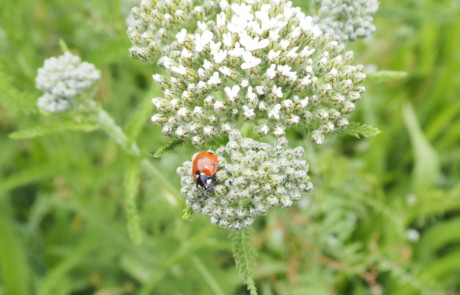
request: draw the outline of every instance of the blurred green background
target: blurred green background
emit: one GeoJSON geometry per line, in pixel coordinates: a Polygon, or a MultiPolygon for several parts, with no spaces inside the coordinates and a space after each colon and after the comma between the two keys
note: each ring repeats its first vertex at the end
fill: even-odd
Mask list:
{"type": "MultiPolygon", "coordinates": [[[[149,120],[153,110],[149,98],[162,95],[150,79],[158,68],[129,58],[125,19],[129,4],[121,1],[63,1],[1,0],[0,5],[0,295],[35,295],[198,294],[247,294],[242,281],[235,269],[227,231],[211,225],[205,216],[194,215],[191,221],[181,219],[184,202],[179,195],[179,179],[175,173],[176,167],[196,151],[187,145],[159,160],[148,156],[168,141],[149,120]],[[122,179],[131,161],[114,142],[102,132],[67,132],[24,140],[9,139],[8,133],[54,120],[38,113],[34,102],[41,94],[34,88],[36,72],[46,58],[60,54],[59,39],[64,40],[72,51],[98,67],[103,72],[96,98],[141,146],[144,154],[165,178],[160,180],[142,172],[138,200],[144,243],[137,247],[129,240],[124,209],[125,195],[122,179]]],[[[256,221],[254,243],[258,253],[255,279],[261,294],[441,294],[452,295],[460,293],[460,0],[384,0],[376,17],[377,32],[371,39],[350,44],[355,53],[355,61],[382,70],[407,71],[408,77],[395,81],[368,81],[367,90],[353,119],[378,127],[383,133],[366,141],[341,136],[331,139],[323,146],[315,147],[298,134],[290,134],[291,143],[308,147],[307,157],[316,189],[292,208],[275,210],[256,221]]],[[[296,5],[307,6],[303,0],[297,0],[296,5]]]]}

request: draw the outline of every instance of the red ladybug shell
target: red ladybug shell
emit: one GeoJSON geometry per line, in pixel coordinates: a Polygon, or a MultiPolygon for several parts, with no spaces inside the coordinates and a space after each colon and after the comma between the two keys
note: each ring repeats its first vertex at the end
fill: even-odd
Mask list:
{"type": "Polygon", "coordinates": [[[206,189],[210,189],[210,184],[215,178],[215,174],[218,168],[218,159],[216,155],[210,152],[201,152],[194,158],[192,168],[192,175],[197,184],[206,189]]]}

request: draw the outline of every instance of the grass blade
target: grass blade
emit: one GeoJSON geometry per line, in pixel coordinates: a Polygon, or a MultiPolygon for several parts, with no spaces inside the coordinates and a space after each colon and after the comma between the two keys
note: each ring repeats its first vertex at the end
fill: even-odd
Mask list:
{"type": "Polygon", "coordinates": [[[404,122],[409,133],[412,144],[412,148],[414,152],[414,163],[412,187],[416,191],[422,191],[430,187],[436,183],[440,172],[440,165],[437,153],[425,137],[421,129],[415,113],[411,104],[409,103],[404,106],[403,112],[404,122]]]}
{"type": "Polygon", "coordinates": [[[140,228],[138,210],[137,211],[136,197],[138,193],[139,181],[140,167],[140,163],[137,161],[132,161],[125,175],[125,190],[126,198],[125,205],[127,221],[127,226],[130,238],[136,245],[140,245],[142,242],[142,233],[140,228]]]}

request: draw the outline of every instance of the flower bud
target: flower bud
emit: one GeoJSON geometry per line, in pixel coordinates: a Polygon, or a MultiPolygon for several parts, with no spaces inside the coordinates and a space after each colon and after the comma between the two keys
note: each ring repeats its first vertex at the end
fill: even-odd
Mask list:
{"type": "Polygon", "coordinates": [[[52,57],[44,61],[44,65],[38,70],[38,74],[35,80],[36,84],[36,88],[44,92],[37,102],[38,107],[43,111],[47,113],[63,113],[77,106],[80,102],[75,98],[84,96],[85,94],[89,95],[89,91],[96,83],[100,79],[100,74],[93,64],[82,62],[79,57],[67,52],[58,57],[52,57]]]}

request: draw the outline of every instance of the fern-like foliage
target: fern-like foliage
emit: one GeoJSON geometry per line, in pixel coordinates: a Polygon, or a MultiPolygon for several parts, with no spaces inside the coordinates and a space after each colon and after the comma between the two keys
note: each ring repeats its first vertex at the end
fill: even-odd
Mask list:
{"type": "Polygon", "coordinates": [[[378,128],[364,124],[355,122],[353,122],[346,128],[341,130],[337,130],[334,134],[345,135],[349,135],[358,138],[365,138],[375,136],[381,133],[381,132],[378,128]]]}
{"type": "Polygon", "coordinates": [[[187,206],[183,211],[183,213],[182,218],[186,220],[189,220],[192,216],[194,212],[192,208],[193,207],[187,206]]]}
{"type": "Polygon", "coordinates": [[[251,243],[253,234],[253,229],[250,227],[237,231],[238,230],[232,230],[229,235],[229,237],[232,243],[234,259],[235,259],[236,266],[239,272],[243,277],[249,291],[251,295],[257,295],[257,291],[253,277],[252,279],[256,253],[251,243]]]}
{"type": "Polygon", "coordinates": [[[407,223],[417,222],[420,227],[428,224],[430,220],[433,220],[436,216],[440,216],[448,212],[454,212],[460,209],[460,184],[459,184],[448,190],[440,190],[442,189],[429,190],[417,194],[417,201],[407,213],[407,223]]]}
{"type": "Polygon", "coordinates": [[[14,132],[8,135],[11,139],[23,139],[32,138],[49,134],[61,132],[66,131],[80,131],[89,132],[99,128],[99,125],[96,123],[89,123],[67,122],[63,121],[58,124],[47,124],[39,125],[35,127],[14,132]]]}
{"type": "Polygon", "coordinates": [[[153,156],[156,158],[158,158],[166,154],[175,150],[181,146],[185,143],[185,141],[181,139],[177,139],[170,142],[164,146],[159,148],[155,153],[153,156]]]}
{"type": "MultiPolygon", "coordinates": [[[[376,261],[378,265],[380,270],[388,271],[392,273],[399,281],[410,285],[420,292],[417,294],[430,295],[440,295],[445,294],[437,289],[435,284],[426,280],[422,280],[415,276],[397,263],[384,257],[378,257],[380,258],[376,261]]],[[[426,269],[431,269],[431,264],[430,267],[426,267],[426,269]]]]}
{"type": "Polygon", "coordinates": [[[385,82],[389,81],[398,80],[405,78],[407,75],[407,73],[403,71],[395,71],[381,70],[383,71],[379,71],[368,73],[366,73],[367,79],[368,80],[374,82],[385,82]]]}
{"type": "Polygon", "coordinates": [[[23,113],[32,113],[37,112],[36,103],[36,99],[30,94],[19,90],[13,86],[12,80],[9,75],[4,72],[0,64],[0,105],[1,105],[10,110],[19,111],[23,113]]]}

